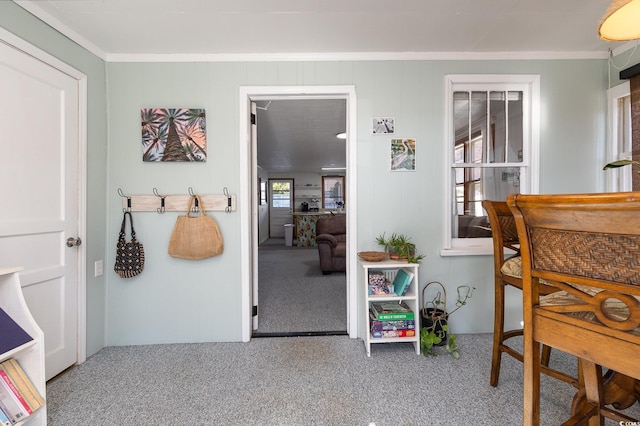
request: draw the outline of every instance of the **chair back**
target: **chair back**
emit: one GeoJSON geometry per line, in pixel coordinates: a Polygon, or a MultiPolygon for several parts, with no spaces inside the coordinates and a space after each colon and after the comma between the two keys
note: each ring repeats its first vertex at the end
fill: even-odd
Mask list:
{"type": "Polygon", "coordinates": [[[513,214],[505,201],[497,201],[485,200],[481,203],[487,214],[491,228],[492,234],[494,254],[494,269],[496,274],[500,274],[500,270],[505,258],[505,249],[509,249],[517,254],[520,252],[518,234],[513,214]]]}
{"type": "Polygon", "coordinates": [[[626,193],[554,195],[531,195],[513,194],[508,197],[507,202],[513,213],[518,231],[522,258],[524,331],[525,397],[525,424],[539,423],[539,359],[536,355],[541,343],[559,349],[595,364],[609,368],[635,378],[640,378],[640,365],[637,360],[640,349],[640,222],[640,192],[626,193]],[[540,298],[540,282],[542,278],[557,287],[560,291],[540,298]]]}

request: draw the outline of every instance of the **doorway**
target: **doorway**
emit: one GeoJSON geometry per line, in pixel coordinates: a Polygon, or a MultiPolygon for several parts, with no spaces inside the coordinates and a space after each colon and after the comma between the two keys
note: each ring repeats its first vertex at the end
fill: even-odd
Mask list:
{"type": "Polygon", "coordinates": [[[269,232],[268,234],[270,238],[285,238],[285,224],[292,224],[292,215],[294,203],[293,193],[294,183],[293,179],[276,179],[269,178],[268,205],[268,222],[269,232]]]}
{"type": "MultiPolygon", "coordinates": [[[[347,103],[347,137],[345,149],[349,178],[346,197],[351,201],[346,207],[348,244],[350,251],[354,251],[357,239],[355,222],[356,212],[356,176],[355,151],[356,131],[355,120],[356,105],[355,90],[353,86],[279,86],[277,87],[240,87],[240,134],[242,143],[241,148],[241,186],[247,190],[243,191],[244,205],[249,207],[240,210],[242,224],[241,228],[242,240],[242,307],[243,311],[242,324],[242,341],[249,341],[252,335],[255,315],[257,314],[258,286],[258,202],[254,199],[259,192],[259,181],[257,172],[255,135],[252,135],[251,102],[281,99],[345,99],[347,103]]],[[[357,296],[355,255],[347,252],[346,291],[347,333],[354,339],[357,335],[357,296]]]]}

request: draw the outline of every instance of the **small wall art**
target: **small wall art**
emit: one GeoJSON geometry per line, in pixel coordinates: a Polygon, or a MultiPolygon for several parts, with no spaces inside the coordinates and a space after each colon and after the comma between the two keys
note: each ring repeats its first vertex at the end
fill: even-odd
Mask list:
{"type": "Polygon", "coordinates": [[[395,134],[395,117],[372,117],[372,132],[375,134],[395,134]]]}
{"type": "Polygon", "coordinates": [[[416,171],[415,155],[416,143],[415,139],[391,139],[390,155],[391,157],[391,171],[416,171]]]}
{"type": "Polygon", "coordinates": [[[149,108],[141,110],[142,132],[142,154],[144,162],[174,161],[183,162],[206,162],[206,122],[204,109],[182,108],[149,108]]]}

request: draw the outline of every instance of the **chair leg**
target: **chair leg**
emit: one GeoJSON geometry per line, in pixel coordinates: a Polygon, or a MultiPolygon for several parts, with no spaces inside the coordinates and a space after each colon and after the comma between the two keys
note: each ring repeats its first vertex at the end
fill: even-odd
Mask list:
{"type": "Polygon", "coordinates": [[[572,417],[562,425],[579,425],[600,426],[604,426],[604,416],[601,415],[600,409],[604,404],[602,368],[593,362],[581,359],[580,364],[584,386],[577,393],[572,403],[572,417]]]}
{"type": "Polygon", "coordinates": [[[543,345],[542,347],[541,364],[546,367],[550,366],[549,365],[551,352],[551,347],[547,346],[548,345],[543,345]]]}
{"type": "Polygon", "coordinates": [[[504,338],[504,310],[505,288],[504,283],[498,278],[496,278],[495,290],[494,315],[494,333],[491,368],[490,385],[494,387],[498,385],[500,370],[502,353],[501,348],[504,338]]]}

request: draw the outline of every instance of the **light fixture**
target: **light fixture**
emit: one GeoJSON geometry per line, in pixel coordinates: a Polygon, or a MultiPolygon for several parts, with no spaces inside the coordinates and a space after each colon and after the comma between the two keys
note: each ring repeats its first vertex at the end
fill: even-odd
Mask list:
{"type": "Polygon", "coordinates": [[[611,4],[607,10],[599,26],[599,35],[601,39],[609,41],[627,41],[640,38],[640,0],[612,0],[611,4]]]}
{"type": "Polygon", "coordinates": [[[337,171],[346,170],[346,167],[322,167],[321,170],[324,171],[337,171]]]}
{"type": "Polygon", "coordinates": [[[346,132],[343,132],[336,134],[336,138],[344,140],[346,140],[346,132]]]}

